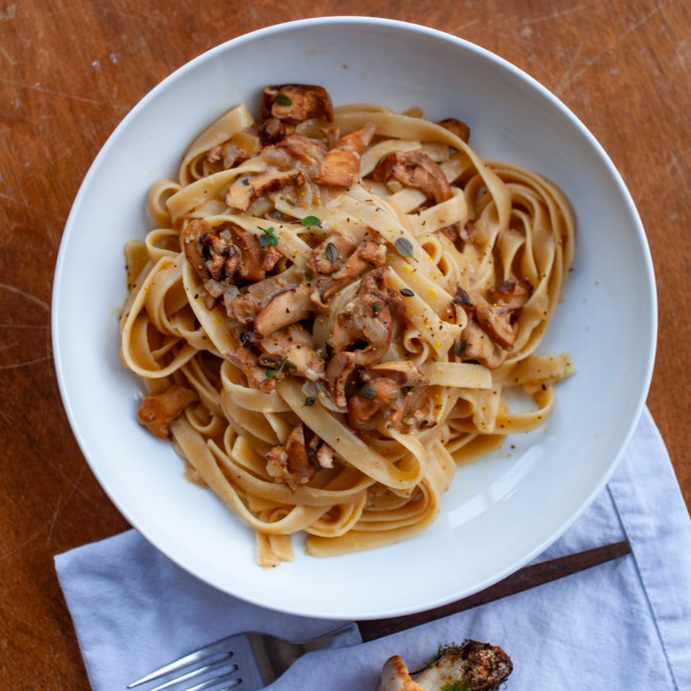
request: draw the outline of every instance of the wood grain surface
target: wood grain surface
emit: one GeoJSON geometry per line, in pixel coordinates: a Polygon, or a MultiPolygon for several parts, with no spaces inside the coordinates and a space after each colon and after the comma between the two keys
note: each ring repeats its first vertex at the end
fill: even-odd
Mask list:
{"type": "Polygon", "coordinates": [[[685,0],[448,0],[383,1],[259,0],[243,3],[220,0],[160,2],[153,0],[0,0],[0,471],[0,689],[89,689],[89,685],[69,616],[53,569],[54,554],[122,531],[129,526],[103,493],[80,453],[63,410],[54,374],[50,338],[50,304],[54,266],[64,225],[77,190],[95,155],[119,121],[154,85],[191,58],[237,35],[285,20],[342,14],[387,17],[425,24],[479,44],[518,65],[559,96],[596,136],[623,175],[643,219],[656,268],[659,303],[659,348],[648,404],[666,441],[687,505],[691,507],[691,436],[688,419],[691,383],[690,282],[691,194],[691,4],[685,0]]]}

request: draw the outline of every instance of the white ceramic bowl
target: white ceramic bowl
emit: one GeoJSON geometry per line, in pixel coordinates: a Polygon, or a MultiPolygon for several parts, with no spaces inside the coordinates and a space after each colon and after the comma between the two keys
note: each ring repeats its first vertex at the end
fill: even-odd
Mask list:
{"type": "Polygon", "coordinates": [[[587,507],[610,477],[631,435],[644,403],[653,367],[656,321],[654,277],[644,231],[626,186],[600,145],[564,104],[523,72],[483,49],[455,37],[415,25],[379,19],[343,17],[299,21],[266,28],[219,46],[174,72],[139,103],[110,137],[84,180],[67,223],[59,255],[54,289],[53,324],[55,363],[66,410],[83,453],[110,498],[135,528],[178,564],[219,589],[276,610],[327,618],[371,618],[402,614],[436,606],[482,589],[513,572],[549,546],[587,507]],[[305,81],[326,86],[336,104],[377,101],[398,110],[421,104],[431,120],[452,115],[470,123],[473,147],[483,156],[513,162],[535,170],[558,184],[573,202],[579,221],[574,267],[562,303],[541,350],[570,353],[579,372],[560,385],[555,410],[544,429],[510,440],[514,445],[459,471],[436,524],[422,535],[396,546],[325,560],[305,556],[296,544],[296,560],[269,571],[255,565],[253,535],[210,493],[185,481],[181,462],[168,444],[155,439],[137,425],[135,414],[140,385],[119,362],[118,312],[126,293],[122,244],[150,229],[144,202],[149,185],[157,178],[174,174],[183,151],[196,134],[224,111],[243,100],[254,105],[264,84],[305,81]]]}

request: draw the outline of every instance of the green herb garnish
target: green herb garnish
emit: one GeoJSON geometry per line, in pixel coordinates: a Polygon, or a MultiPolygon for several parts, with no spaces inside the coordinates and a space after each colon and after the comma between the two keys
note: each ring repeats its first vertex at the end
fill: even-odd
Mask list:
{"type": "Polygon", "coordinates": [[[376,396],[376,391],[373,386],[367,384],[360,389],[360,396],[364,398],[369,400],[373,400],[376,396]]]}
{"type": "Polygon", "coordinates": [[[466,350],[468,345],[467,341],[463,339],[460,339],[454,343],[454,354],[460,357],[464,354],[466,350]]]}
{"type": "Polygon", "coordinates": [[[395,242],[395,248],[399,255],[406,257],[413,257],[413,246],[411,242],[406,238],[400,237],[395,242]]]}
{"type": "Polygon", "coordinates": [[[326,246],[325,251],[325,255],[328,261],[333,264],[338,260],[339,256],[339,252],[337,247],[333,243],[329,242],[326,246]]]}
{"type": "Polygon", "coordinates": [[[293,374],[297,372],[297,366],[293,363],[286,357],[282,360],[280,365],[279,370],[285,369],[289,374],[293,374]]]}
{"type": "Polygon", "coordinates": [[[296,365],[290,361],[287,357],[284,357],[275,369],[269,369],[265,371],[266,378],[273,378],[279,376],[284,370],[290,374],[294,374],[297,370],[296,365]]]}
{"type": "Polygon", "coordinates": [[[308,216],[301,219],[301,224],[305,226],[316,226],[321,227],[321,221],[318,217],[314,216],[308,216]]]}
{"type": "Polygon", "coordinates": [[[412,290],[412,289],[406,287],[406,288],[401,289],[401,294],[406,297],[411,297],[415,296],[415,294],[412,290]]]}
{"type": "Polygon", "coordinates": [[[312,407],[316,402],[316,397],[314,396],[310,396],[306,397],[304,405],[307,407],[312,407]]]}
{"type": "Polygon", "coordinates": [[[274,99],[274,103],[280,106],[287,106],[292,105],[292,101],[289,96],[283,93],[279,93],[274,99]]]}
{"type": "Polygon", "coordinates": [[[259,240],[261,247],[265,248],[269,246],[278,246],[278,239],[275,234],[275,231],[273,227],[266,228],[258,227],[264,234],[259,237],[259,240]]]}

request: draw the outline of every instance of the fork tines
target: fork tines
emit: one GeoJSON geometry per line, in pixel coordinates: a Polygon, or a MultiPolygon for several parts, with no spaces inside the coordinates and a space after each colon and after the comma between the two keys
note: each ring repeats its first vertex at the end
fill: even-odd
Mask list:
{"type": "MultiPolygon", "coordinates": [[[[233,657],[232,641],[237,636],[229,636],[192,652],[171,663],[167,664],[137,680],[129,684],[126,688],[131,689],[147,683],[161,679],[166,676],[182,670],[194,664],[205,663],[201,666],[148,690],[151,691],[160,691],[176,684],[193,679],[226,666],[233,657]]],[[[187,691],[200,691],[221,682],[230,681],[238,668],[234,663],[223,676],[213,678],[188,689],[187,691]]]]}

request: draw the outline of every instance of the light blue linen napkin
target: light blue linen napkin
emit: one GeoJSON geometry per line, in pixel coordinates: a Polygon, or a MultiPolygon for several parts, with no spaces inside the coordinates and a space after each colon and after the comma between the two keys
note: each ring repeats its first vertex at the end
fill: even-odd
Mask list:
{"type": "MultiPolygon", "coordinates": [[[[471,638],[501,646],[511,657],[515,668],[505,687],[507,691],[603,690],[642,691],[691,691],[691,524],[665,446],[647,409],[612,480],[584,514],[538,561],[628,537],[634,552],[618,560],[544,586],[398,634],[346,649],[322,651],[297,662],[283,678],[271,686],[271,690],[376,691],[382,665],[392,654],[400,654],[411,669],[419,668],[443,645],[471,638]]],[[[235,632],[254,628],[301,639],[336,628],[336,622],[290,616],[251,605],[210,588],[172,563],[133,530],[55,557],[57,572],[74,623],[90,680],[95,691],[118,691],[139,676],[199,645],[235,632]]]]}

